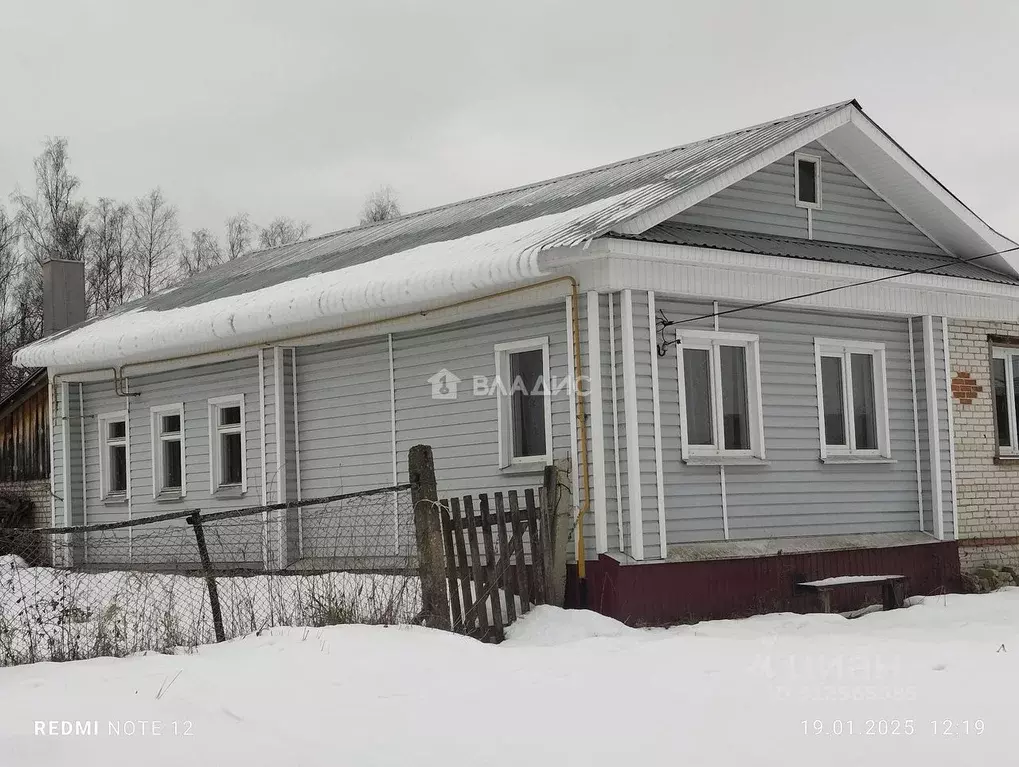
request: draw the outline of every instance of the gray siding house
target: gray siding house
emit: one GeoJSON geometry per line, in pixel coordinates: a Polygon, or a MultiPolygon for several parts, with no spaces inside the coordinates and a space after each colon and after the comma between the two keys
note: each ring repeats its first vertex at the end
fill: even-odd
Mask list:
{"type": "MultiPolygon", "coordinates": [[[[958,574],[955,452],[949,385],[948,319],[1001,321],[1019,314],[1019,256],[1016,244],[986,225],[850,100],[607,166],[253,254],[18,351],[18,364],[48,367],[53,408],[53,522],[65,524],[136,518],[190,505],[207,511],[320,496],[405,482],[407,449],[422,442],[433,446],[440,496],[537,487],[544,466],[556,460],[568,466],[577,524],[570,538],[574,601],[633,622],[662,622],[808,606],[796,583],[834,575],[904,574],[914,594],[954,587],[958,574]]],[[[397,548],[413,544],[409,525],[397,520],[397,548]]]]}

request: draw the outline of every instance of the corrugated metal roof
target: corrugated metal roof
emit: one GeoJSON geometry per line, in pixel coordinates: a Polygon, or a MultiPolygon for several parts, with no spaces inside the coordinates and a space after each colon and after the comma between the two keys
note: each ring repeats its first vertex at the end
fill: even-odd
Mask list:
{"type": "MultiPolygon", "coordinates": [[[[131,302],[99,318],[43,339],[15,353],[15,364],[82,369],[223,349],[343,326],[360,315],[391,316],[406,306],[428,308],[466,296],[523,284],[545,274],[535,255],[546,249],[581,245],[639,219],[642,215],[714,179],[821,123],[860,109],[856,101],[846,101],[608,165],[259,252],[225,263],[166,291],[131,302]]],[[[761,239],[748,249],[801,257],[885,266],[899,257],[916,261],[935,257],[910,254],[879,255],[869,248],[826,249],[789,240],[779,245],[761,239]]],[[[1009,283],[1008,277],[972,266],[959,276],[1009,283]]],[[[721,247],[717,236],[699,233],[705,247],[721,247]]]]}
{"type": "Polygon", "coordinates": [[[799,239],[670,222],[665,222],[637,235],[609,235],[620,238],[660,243],[692,246],[764,255],[778,256],[905,271],[928,269],[935,274],[1019,286],[1019,277],[1013,277],[985,268],[975,261],[962,261],[952,256],[942,256],[838,243],[827,241],[799,239]]]}
{"type": "Polygon", "coordinates": [[[541,248],[581,244],[645,209],[685,191],[737,165],[779,141],[854,102],[846,101],[691,143],[593,169],[407,215],[392,220],[332,233],[289,245],[257,252],[207,271],[166,292],[133,302],[120,310],[159,310],[199,304],[218,298],[238,295],[317,273],[342,269],[426,244],[447,241],[552,214],[558,214],[605,199],[607,205],[547,237],[541,248]]]}

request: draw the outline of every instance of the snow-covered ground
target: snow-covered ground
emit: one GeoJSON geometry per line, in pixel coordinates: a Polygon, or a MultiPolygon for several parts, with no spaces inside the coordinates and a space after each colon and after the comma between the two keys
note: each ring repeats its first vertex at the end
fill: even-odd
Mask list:
{"type": "Polygon", "coordinates": [[[662,630],[634,630],[592,613],[539,608],[512,627],[508,641],[498,647],[418,627],[340,626],[318,629],[277,629],[177,656],[152,655],[0,669],[0,763],[5,767],[67,765],[78,767],[317,765],[663,765],[907,765],[1014,764],[1017,757],[1013,702],[1019,680],[1019,588],[987,595],[928,598],[905,610],[872,613],[851,621],[836,615],[772,615],[662,630]],[[79,734],[44,734],[65,725],[78,726],[79,734]]]}
{"type": "MultiPolygon", "coordinates": [[[[19,557],[0,555],[0,666],[46,659],[57,660],[128,654],[144,650],[160,650],[214,642],[215,636],[206,580],[200,577],[134,571],[84,572],[28,566],[19,557]]],[[[420,586],[416,576],[336,572],[315,575],[279,574],[216,578],[226,638],[243,636],[273,626],[319,626],[340,623],[409,623],[420,610],[420,586]]]]}

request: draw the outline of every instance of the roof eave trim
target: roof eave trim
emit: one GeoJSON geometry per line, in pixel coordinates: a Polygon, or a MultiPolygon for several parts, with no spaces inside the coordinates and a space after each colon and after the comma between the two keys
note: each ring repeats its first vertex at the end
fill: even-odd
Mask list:
{"type": "Polygon", "coordinates": [[[842,108],[778,142],[725,172],[704,182],[689,190],[652,207],[625,221],[612,226],[610,230],[624,234],[638,234],[650,228],[717,193],[802,147],[820,138],[835,129],[850,122],[854,111],[859,111],[854,102],[849,102],[842,108]]]}
{"type": "MultiPolygon", "coordinates": [[[[861,111],[855,111],[852,115],[851,123],[889,156],[930,194],[934,196],[962,222],[996,251],[1017,247],[1019,244],[996,231],[953,194],[874,121],[861,111]]],[[[1019,257],[1007,259],[1019,275],[1019,257]]]]}

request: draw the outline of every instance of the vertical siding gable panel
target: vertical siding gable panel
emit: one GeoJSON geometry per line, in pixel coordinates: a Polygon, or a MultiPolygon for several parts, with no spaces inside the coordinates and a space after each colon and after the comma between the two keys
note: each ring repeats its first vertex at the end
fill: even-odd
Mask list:
{"type": "MultiPolygon", "coordinates": [[[[799,150],[821,157],[823,208],[812,211],[813,239],[918,252],[940,254],[945,252],[907,220],[819,144],[815,142],[799,150]]],[[[807,210],[796,206],[794,195],[794,155],[788,155],[674,217],[678,222],[798,238],[807,238],[807,210]]]]}

